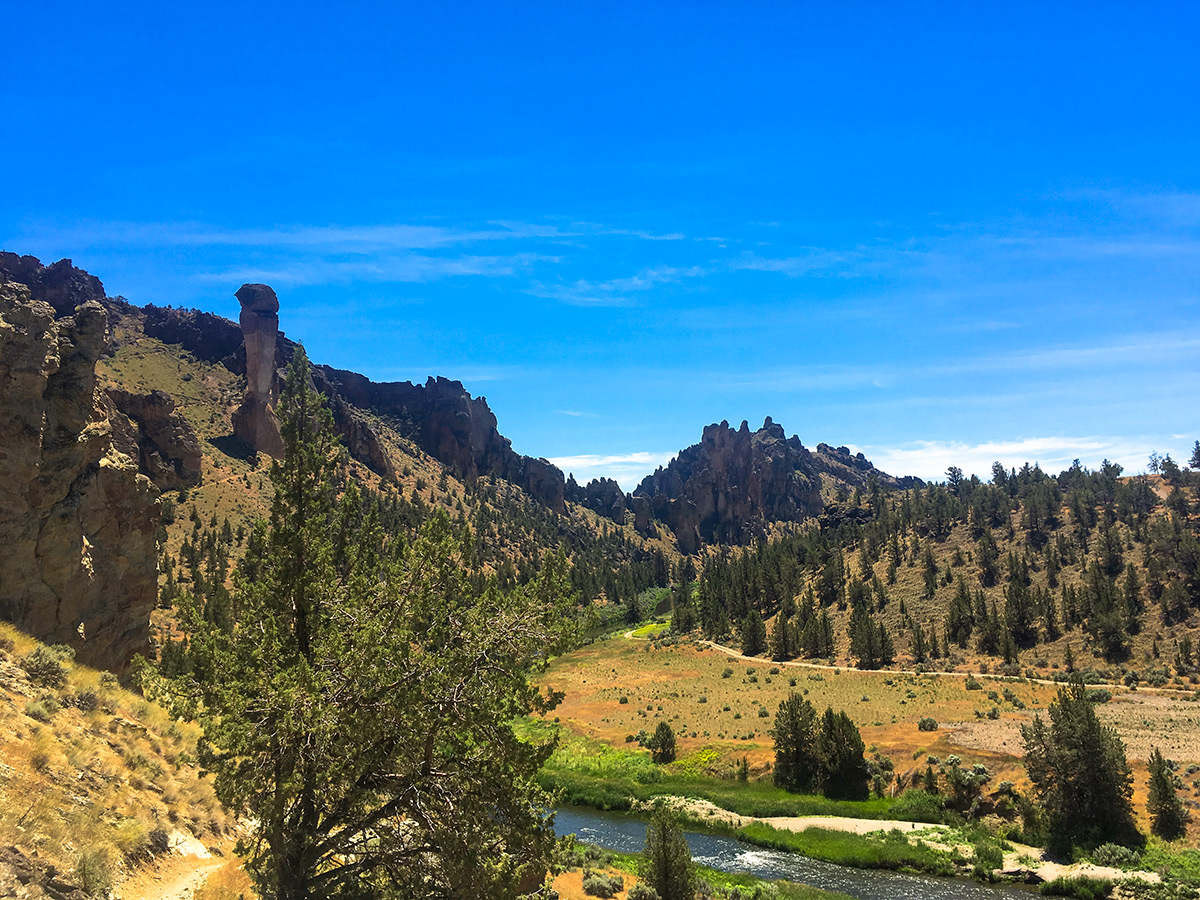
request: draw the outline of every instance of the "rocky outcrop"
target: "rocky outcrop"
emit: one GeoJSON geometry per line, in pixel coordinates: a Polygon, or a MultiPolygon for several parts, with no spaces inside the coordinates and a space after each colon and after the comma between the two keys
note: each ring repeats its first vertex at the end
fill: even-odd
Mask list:
{"type": "Polygon", "coordinates": [[[380,416],[461,477],[470,479],[483,475],[495,476],[516,484],[557,512],[565,512],[565,482],[561,471],[546,460],[524,456],[513,451],[510,441],[498,432],[496,417],[483,397],[473,398],[459,381],[430,377],[423,386],[405,382],[375,383],[359,374],[320,366],[320,370],[337,394],[357,408],[368,410],[380,416]]]}
{"type": "Polygon", "coordinates": [[[147,335],[168,344],[180,345],[198,358],[210,362],[223,364],[235,374],[244,375],[245,367],[242,332],[238,325],[225,318],[204,312],[149,305],[144,308],[144,330],[147,335]]]}
{"type": "Polygon", "coordinates": [[[82,662],[121,671],[136,653],[149,653],[149,618],[157,593],[157,489],[138,469],[138,463],[114,447],[106,400],[96,387],[95,364],[107,346],[107,315],[101,303],[89,299],[60,319],[49,304],[33,299],[27,285],[0,284],[0,460],[0,615],[47,643],[70,644],[82,662]]]}
{"type": "Polygon", "coordinates": [[[139,461],[141,470],[163,491],[195,486],[200,483],[202,454],[199,439],[189,422],[176,411],[174,400],[165,392],[156,390],[148,394],[138,394],[110,387],[105,393],[114,408],[109,417],[113,424],[114,442],[123,453],[139,461]]]}
{"type": "Polygon", "coordinates": [[[620,525],[625,523],[628,506],[627,497],[616,481],[608,478],[593,479],[584,487],[580,487],[571,474],[566,482],[565,497],[567,501],[579,504],[620,525]]]}
{"type": "Polygon", "coordinates": [[[278,316],[279,302],[273,289],[264,284],[243,284],[235,294],[241,305],[240,322],[245,350],[246,392],[242,403],[233,415],[233,434],[258,451],[279,459],[284,455],[283,441],[274,408],[278,395],[279,381],[275,366],[276,346],[279,333],[278,316]]]}
{"type": "Polygon", "coordinates": [[[884,487],[898,486],[901,482],[875,469],[863,456],[854,457],[843,447],[836,451],[822,444],[816,454],[804,447],[797,436],[786,437],[783,428],[767,417],[761,429],[751,433],[745,420],[736,431],[725,421],[705,427],[701,442],[682,451],[665,469],[661,467],[641,482],[632,499],[636,528],[649,535],[653,518],[666,523],[675,534],[681,551],[694,554],[703,543],[747,543],[764,534],[768,523],[801,521],[822,513],[821,480],[822,472],[849,486],[864,484],[874,475],[884,487]]]}
{"type": "Polygon", "coordinates": [[[22,256],[10,252],[0,251],[0,281],[23,284],[29,288],[32,298],[49,304],[58,316],[71,315],[76,307],[87,302],[103,302],[106,298],[104,288],[99,278],[73,266],[71,259],[63,259],[44,267],[36,257],[22,256]]]}

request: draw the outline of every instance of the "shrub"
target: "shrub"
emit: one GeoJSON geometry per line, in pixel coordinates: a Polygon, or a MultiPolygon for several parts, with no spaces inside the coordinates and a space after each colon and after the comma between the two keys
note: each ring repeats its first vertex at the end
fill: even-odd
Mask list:
{"type": "Polygon", "coordinates": [[[708,699],[706,695],[699,695],[697,702],[703,704],[707,703],[708,699]]]}
{"type": "Polygon", "coordinates": [[[918,723],[918,730],[924,732],[931,732],[936,731],[938,727],[938,723],[934,718],[926,716],[921,718],[918,723]]]}
{"type": "Polygon", "coordinates": [[[1121,868],[1135,865],[1140,862],[1141,857],[1138,852],[1122,845],[1110,842],[1100,845],[1092,854],[1093,860],[1097,865],[1121,868]]]}
{"type": "Polygon", "coordinates": [[[658,893],[648,884],[640,881],[629,889],[627,896],[627,900],[660,900],[658,893]]]}
{"type": "Polygon", "coordinates": [[[625,888],[622,875],[605,875],[600,873],[588,872],[583,879],[582,886],[585,893],[595,897],[610,898],[625,888]]]}
{"type": "Polygon", "coordinates": [[[733,670],[730,668],[725,668],[722,673],[721,677],[726,679],[730,678],[733,674],[733,670]]]}
{"type": "Polygon", "coordinates": [[[20,665],[27,673],[31,681],[52,688],[61,688],[67,682],[67,673],[62,664],[62,657],[54,649],[40,645],[20,659],[20,665]]]}
{"type": "Polygon", "coordinates": [[[999,717],[999,709],[994,706],[987,711],[987,718],[991,720],[997,720],[999,717]]]}
{"type": "Polygon", "coordinates": [[[983,685],[972,675],[968,675],[965,684],[965,689],[971,691],[978,690],[982,690],[983,685]]]}
{"type": "Polygon", "coordinates": [[[973,850],[973,877],[984,880],[992,880],[994,871],[1003,866],[1003,853],[1000,847],[990,842],[982,841],[975,844],[973,850]]]}
{"type": "Polygon", "coordinates": [[[27,702],[24,709],[26,715],[40,722],[48,723],[59,710],[59,704],[53,696],[45,696],[38,700],[27,702]]]}
{"type": "Polygon", "coordinates": [[[894,818],[909,821],[932,823],[941,823],[944,818],[944,798],[939,795],[933,794],[923,790],[907,790],[891,808],[890,813],[894,818]]]}
{"type": "Polygon", "coordinates": [[[85,893],[94,897],[104,897],[112,887],[115,866],[114,851],[109,845],[99,845],[82,849],[77,856],[74,874],[76,880],[85,893]]]}
{"type": "Polygon", "coordinates": [[[629,703],[628,697],[623,695],[619,699],[619,705],[625,705],[629,703]]]}
{"type": "Polygon", "coordinates": [[[1110,701],[1112,697],[1111,690],[1104,688],[1099,688],[1095,689],[1089,689],[1086,694],[1087,701],[1095,704],[1106,703],[1110,701]]]}
{"type": "Polygon", "coordinates": [[[757,715],[761,718],[765,718],[769,717],[769,713],[766,707],[760,707],[757,715]]]}
{"type": "Polygon", "coordinates": [[[1085,877],[1058,877],[1051,881],[1043,883],[1040,887],[1041,895],[1073,897],[1082,900],[1101,900],[1110,896],[1114,885],[1110,880],[1085,877]]]}
{"type": "Polygon", "coordinates": [[[96,710],[99,706],[99,698],[95,691],[85,690],[74,694],[66,700],[68,705],[73,706],[83,712],[90,712],[96,710]]]}

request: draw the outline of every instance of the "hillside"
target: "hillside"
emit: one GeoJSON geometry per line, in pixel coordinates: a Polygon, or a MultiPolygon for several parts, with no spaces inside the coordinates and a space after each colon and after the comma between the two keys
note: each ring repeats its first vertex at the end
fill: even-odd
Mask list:
{"type": "Polygon", "coordinates": [[[197,727],[173,720],[161,707],[121,688],[113,675],[74,663],[69,650],[42,645],[8,625],[0,625],[0,813],[0,895],[20,897],[80,898],[114,888],[116,897],[138,897],[133,884],[123,884],[140,873],[148,878],[176,871],[212,870],[222,864],[216,855],[230,851],[235,829],[197,765],[197,727]]]}

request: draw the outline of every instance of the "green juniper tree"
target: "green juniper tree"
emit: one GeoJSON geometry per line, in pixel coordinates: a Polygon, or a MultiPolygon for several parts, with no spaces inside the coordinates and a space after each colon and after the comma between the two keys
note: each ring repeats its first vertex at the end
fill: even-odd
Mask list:
{"type": "Polygon", "coordinates": [[[1144,842],[1135,825],[1131,806],[1132,776],[1123,744],[1113,728],[1101,725],[1081,681],[1060,688],[1049,710],[1051,722],[1048,727],[1040,715],[1021,730],[1026,752],[1025,765],[1033,786],[1033,793],[1044,811],[1051,850],[1067,854],[1075,847],[1090,849],[1108,841],[1138,847],[1144,842]]]}
{"type": "Polygon", "coordinates": [[[330,414],[309,382],[307,359],[301,347],[289,367],[278,411],[286,456],[270,469],[275,495],[269,522],[255,529],[234,584],[232,623],[213,623],[196,602],[180,604],[190,640],[188,672],[158,687],[203,724],[202,764],[215,774],[216,793],[227,808],[254,824],[238,848],[263,900],[371,897],[508,897],[541,880],[556,843],[545,809],[550,799],[532,779],[551,748],[520,741],[509,724],[518,716],[554,705],[529,684],[526,674],[564,643],[565,560],[548,556],[537,578],[507,594],[485,579],[471,577],[471,537],[441,513],[411,537],[384,534],[370,503],[347,477],[346,456],[333,434],[330,414]]]}
{"type": "Polygon", "coordinates": [[[792,793],[812,791],[820,786],[822,763],[818,741],[817,715],[811,703],[800,695],[793,691],[779,706],[775,719],[774,732],[775,761],[773,775],[775,784],[792,793]]]}
{"type": "Polygon", "coordinates": [[[685,838],[672,812],[662,803],[655,808],[647,830],[640,877],[651,886],[662,900],[694,900],[696,893],[696,875],[689,848],[685,838]]]}
{"type": "Polygon", "coordinates": [[[1151,832],[1170,841],[1184,834],[1187,814],[1177,793],[1175,775],[1158,748],[1154,749],[1148,761],[1149,777],[1147,808],[1151,818],[1151,832]]]}
{"type": "Polygon", "coordinates": [[[676,737],[668,723],[660,721],[655,732],[646,745],[651,751],[653,761],[660,764],[666,764],[672,762],[676,757],[677,748],[676,737]]]}

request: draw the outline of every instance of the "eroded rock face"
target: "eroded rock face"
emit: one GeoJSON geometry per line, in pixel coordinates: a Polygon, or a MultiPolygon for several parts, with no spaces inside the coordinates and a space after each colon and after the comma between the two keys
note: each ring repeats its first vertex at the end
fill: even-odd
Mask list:
{"type": "Polygon", "coordinates": [[[565,484],[562,472],[547,460],[520,455],[512,449],[511,441],[499,433],[496,418],[483,397],[473,398],[459,381],[430,377],[423,386],[405,382],[376,383],[358,374],[320,366],[320,370],[334,391],[355,407],[372,411],[395,424],[402,434],[410,437],[424,450],[465,478],[489,475],[505,479],[520,486],[556,512],[565,513],[565,484]]]}
{"type": "Polygon", "coordinates": [[[114,447],[106,400],[96,387],[95,364],[107,346],[107,315],[101,303],[89,299],[74,309],[74,315],[57,319],[50,304],[33,299],[27,285],[0,284],[0,468],[0,615],[45,642],[71,644],[82,662],[121,671],[136,653],[149,653],[149,616],[157,595],[157,489],[138,469],[138,462],[114,447]]]}
{"type": "Polygon", "coordinates": [[[899,480],[874,468],[862,455],[852,456],[846,448],[834,449],[822,444],[815,454],[803,446],[797,436],[787,437],[782,427],[767,417],[760,429],[752,433],[744,420],[736,431],[725,421],[704,428],[701,442],[682,451],[665,469],[661,467],[639,484],[632,497],[636,528],[648,534],[652,517],[664,522],[675,532],[681,551],[692,554],[704,543],[747,543],[765,533],[766,524],[775,521],[801,521],[822,513],[821,480],[822,472],[850,487],[865,485],[873,475],[884,487],[905,486],[909,480],[899,480]]]}
{"type": "Polygon", "coordinates": [[[571,475],[566,484],[565,495],[567,500],[584,506],[620,525],[625,524],[627,509],[627,497],[616,481],[608,478],[593,479],[584,487],[580,487],[571,475]]]}
{"type": "Polygon", "coordinates": [[[77,306],[89,301],[103,301],[106,296],[100,279],[81,269],[74,267],[70,259],[63,259],[48,266],[42,266],[41,261],[32,256],[21,256],[10,252],[0,251],[0,279],[23,284],[29,288],[32,298],[50,304],[58,316],[71,315],[77,306]]]}
{"type": "Polygon", "coordinates": [[[170,395],[160,390],[142,395],[110,387],[105,393],[115,409],[109,417],[113,424],[114,441],[122,452],[139,461],[142,472],[148,476],[160,490],[176,490],[197,485],[200,481],[202,452],[198,437],[187,419],[175,411],[175,404],[170,395]]]}
{"type": "Polygon", "coordinates": [[[283,458],[284,449],[278,420],[275,415],[274,406],[278,396],[279,381],[274,363],[278,333],[278,316],[279,302],[273,289],[264,284],[245,284],[235,293],[241,305],[240,323],[245,347],[245,371],[247,387],[243,402],[233,416],[234,434],[258,451],[277,458],[283,458]]]}

